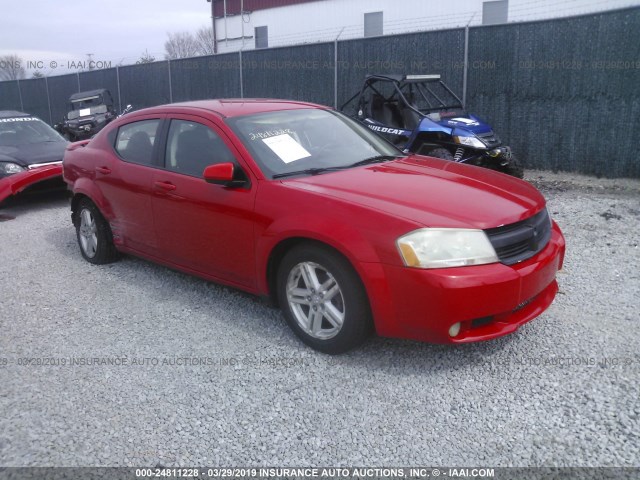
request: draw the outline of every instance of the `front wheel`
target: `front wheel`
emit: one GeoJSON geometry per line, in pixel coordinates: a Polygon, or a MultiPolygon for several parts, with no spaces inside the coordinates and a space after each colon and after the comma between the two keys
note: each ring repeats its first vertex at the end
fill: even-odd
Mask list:
{"type": "Polygon", "coordinates": [[[118,258],[118,253],[114,245],[111,230],[108,223],[93,202],[85,197],[79,204],[74,216],[74,224],[76,228],[77,239],[79,244],[82,256],[89,262],[95,264],[106,264],[114,261],[118,258]]]}
{"type": "Polygon", "coordinates": [[[348,351],[363,342],[371,331],[371,315],[368,301],[364,287],[358,275],[346,259],[330,249],[319,245],[303,244],[296,247],[286,254],[280,265],[277,276],[277,283],[279,304],[290,327],[302,341],[316,350],[329,354],[338,354],[348,351]]]}
{"type": "Polygon", "coordinates": [[[444,148],[435,148],[427,153],[428,156],[430,156],[447,160],[451,160],[452,161],[454,160],[454,156],[452,155],[450,151],[444,148]]]}
{"type": "Polygon", "coordinates": [[[507,165],[498,167],[498,171],[502,172],[520,179],[524,178],[524,169],[522,165],[513,153],[509,162],[507,165]]]}

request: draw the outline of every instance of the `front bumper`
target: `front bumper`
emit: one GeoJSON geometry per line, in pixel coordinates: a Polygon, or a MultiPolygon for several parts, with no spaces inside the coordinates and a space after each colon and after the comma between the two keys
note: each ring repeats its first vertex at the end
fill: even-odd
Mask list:
{"type": "Polygon", "coordinates": [[[555,273],[562,268],[565,249],[565,241],[559,228],[554,222],[550,241],[546,247],[535,256],[519,264],[508,266],[499,263],[480,266],[425,270],[388,265],[380,265],[382,272],[370,272],[377,280],[368,286],[377,332],[383,336],[406,338],[435,343],[465,343],[493,339],[513,332],[521,326],[539,315],[551,304],[558,290],[555,273]],[[461,322],[460,332],[454,338],[449,335],[450,326],[461,322]]]}
{"type": "Polygon", "coordinates": [[[461,155],[460,162],[464,163],[486,165],[505,166],[510,163],[513,155],[510,146],[501,146],[487,150],[475,150],[467,148],[461,155]]]}
{"type": "Polygon", "coordinates": [[[105,121],[101,122],[93,120],[85,123],[76,124],[78,123],[71,124],[67,123],[64,124],[64,130],[68,133],[72,134],[75,138],[79,139],[83,139],[90,138],[104,128],[109,122],[105,121]]]}
{"type": "Polygon", "coordinates": [[[34,168],[31,168],[26,171],[3,177],[0,177],[0,203],[12,195],[18,194],[27,188],[44,181],[57,178],[56,177],[62,178],[62,162],[50,164],[34,168]]]}
{"type": "Polygon", "coordinates": [[[511,148],[507,146],[501,146],[487,151],[484,156],[491,163],[497,163],[502,166],[506,166],[511,162],[512,154],[511,148]]]}
{"type": "Polygon", "coordinates": [[[77,138],[88,138],[95,134],[98,130],[96,126],[90,125],[86,125],[82,127],[75,127],[67,126],[66,131],[70,133],[77,138]]]}

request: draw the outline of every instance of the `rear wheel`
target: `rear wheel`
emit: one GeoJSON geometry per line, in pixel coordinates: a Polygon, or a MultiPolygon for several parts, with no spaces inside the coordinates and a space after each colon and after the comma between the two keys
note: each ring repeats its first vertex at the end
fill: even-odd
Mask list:
{"type": "Polygon", "coordinates": [[[371,331],[371,314],[365,290],[359,277],[351,265],[340,255],[328,248],[313,244],[303,244],[296,247],[286,254],[280,265],[277,276],[277,283],[279,304],[290,327],[302,341],[316,350],[330,354],[338,354],[350,350],[364,341],[371,331]]]}
{"type": "Polygon", "coordinates": [[[114,261],[118,258],[118,253],[114,245],[111,230],[108,223],[93,202],[86,198],[81,200],[75,212],[74,221],[79,246],[83,257],[89,262],[95,264],[106,264],[114,261]]]}
{"type": "Polygon", "coordinates": [[[430,156],[447,160],[452,160],[453,162],[454,158],[450,151],[444,148],[435,148],[427,153],[428,156],[430,156]]]}

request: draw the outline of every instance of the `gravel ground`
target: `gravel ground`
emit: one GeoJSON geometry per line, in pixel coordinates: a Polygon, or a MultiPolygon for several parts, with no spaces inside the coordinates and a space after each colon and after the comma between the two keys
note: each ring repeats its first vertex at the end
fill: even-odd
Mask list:
{"type": "Polygon", "coordinates": [[[512,336],[487,343],[454,347],[375,338],[358,351],[332,358],[307,349],[292,335],[280,314],[247,295],[129,257],[109,266],[91,266],[80,257],[65,198],[59,195],[14,201],[0,212],[17,218],[0,223],[0,466],[109,466],[202,465],[249,466],[355,465],[546,466],[640,466],[640,331],[638,309],[640,302],[640,181],[596,179],[530,171],[527,177],[546,193],[552,215],[563,228],[569,246],[564,270],[559,276],[561,291],[550,310],[512,336]],[[44,359],[46,365],[26,364],[24,359],[44,359]]]}

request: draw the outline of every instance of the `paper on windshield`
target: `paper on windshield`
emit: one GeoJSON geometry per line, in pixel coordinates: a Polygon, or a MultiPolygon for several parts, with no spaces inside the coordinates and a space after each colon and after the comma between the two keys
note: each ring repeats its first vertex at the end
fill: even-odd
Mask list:
{"type": "Polygon", "coordinates": [[[262,140],[283,162],[288,163],[311,156],[311,154],[294,139],[288,134],[284,134],[262,139],[262,140]]]}
{"type": "Polygon", "coordinates": [[[85,109],[80,109],[79,112],[79,116],[86,116],[90,115],[91,111],[90,107],[85,109]]]}

